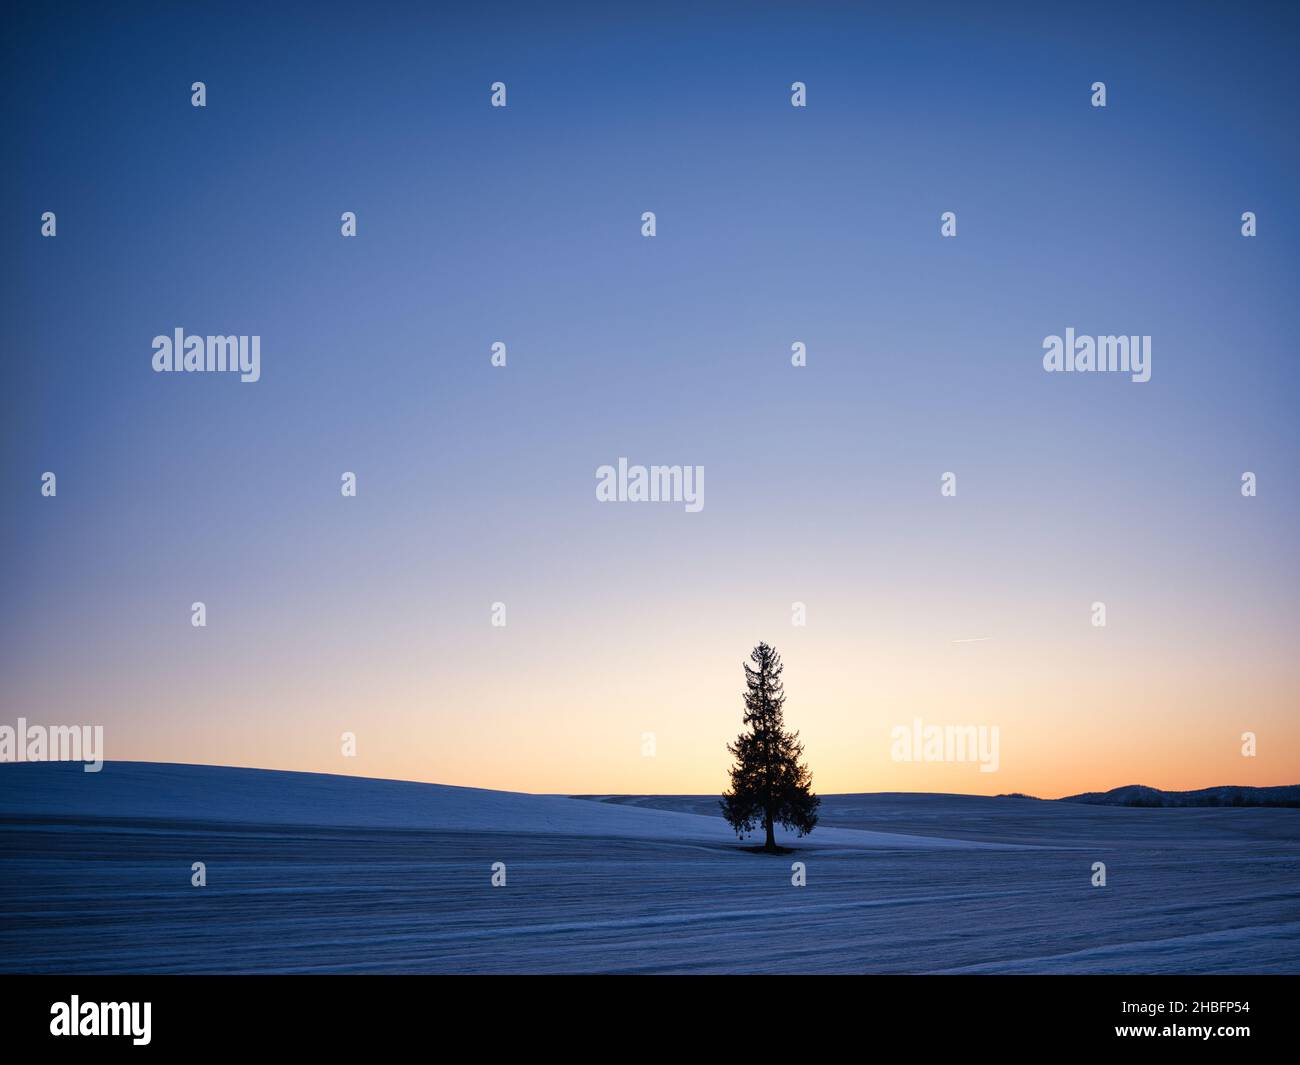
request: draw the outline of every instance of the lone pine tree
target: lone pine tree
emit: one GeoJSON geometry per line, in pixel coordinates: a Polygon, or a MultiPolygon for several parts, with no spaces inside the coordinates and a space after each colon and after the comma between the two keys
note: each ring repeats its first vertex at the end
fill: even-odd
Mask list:
{"type": "Polygon", "coordinates": [[[722,813],[741,838],[761,824],[766,832],[765,851],[777,852],[773,827],[777,822],[803,836],[816,826],[820,799],[811,792],[811,771],[799,761],[804,751],[797,734],[784,731],[783,708],[785,697],[781,677],[783,666],[775,649],[762,642],[749,655],[756,668],[743,664],[747,688],[743,696],[745,709],[743,724],[748,727],[727,750],[736,758],[731,770],[731,788],[721,798],[722,813]]]}

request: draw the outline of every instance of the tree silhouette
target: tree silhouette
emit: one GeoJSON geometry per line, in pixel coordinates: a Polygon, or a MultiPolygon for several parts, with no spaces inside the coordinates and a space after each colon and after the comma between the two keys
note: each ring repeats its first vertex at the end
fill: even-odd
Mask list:
{"type": "Polygon", "coordinates": [[[777,852],[773,827],[777,822],[803,836],[815,828],[820,799],[811,792],[812,772],[799,761],[804,751],[797,734],[784,731],[783,708],[785,697],[781,677],[783,666],[775,649],[762,642],[749,655],[756,668],[743,664],[747,688],[743,696],[745,709],[743,724],[748,727],[727,750],[736,758],[731,770],[731,788],[721,798],[722,814],[741,838],[761,824],[766,832],[765,851],[777,852]]]}

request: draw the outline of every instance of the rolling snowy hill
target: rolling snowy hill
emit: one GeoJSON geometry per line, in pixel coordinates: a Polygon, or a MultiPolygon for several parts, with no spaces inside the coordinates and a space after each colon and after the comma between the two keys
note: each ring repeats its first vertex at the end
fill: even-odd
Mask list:
{"type": "Polygon", "coordinates": [[[200,766],[109,763],[96,775],[66,763],[0,764],[0,970],[26,972],[1295,972],[1300,962],[1300,811],[1287,809],[1127,809],[1035,800],[935,795],[825,796],[822,825],[806,840],[782,839],[795,853],[777,856],[746,852],[717,815],[715,797],[537,796],[394,781],[200,766]],[[1091,885],[1093,862],[1106,863],[1107,886],[1091,885]],[[207,886],[190,886],[195,862],[205,865],[207,886]],[[792,863],[805,866],[807,887],[792,886],[792,863]],[[494,864],[505,866],[506,886],[492,887],[494,864]]]}

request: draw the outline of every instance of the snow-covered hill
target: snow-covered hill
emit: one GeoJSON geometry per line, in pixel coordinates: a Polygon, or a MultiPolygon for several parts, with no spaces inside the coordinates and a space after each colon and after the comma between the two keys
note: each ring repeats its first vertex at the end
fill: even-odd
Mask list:
{"type": "Polygon", "coordinates": [[[109,763],[96,775],[57,763],[0,766],[0,971],[77,973],[128,972],[1296,972],[1300,964],[1300,811],[1288,809],[1132,809],[1029,800],[937,795],[825,796],[822,824],[789,855],[745,851],[715,812],[714,797],[538,796],[379,780],[215,767],[109,763]],[[1106,863],[1107,886],[1093,887],[1094,863],[1106,863]],[[206,887],[191,886],[196,862],[206,869],[206,887]],[[802,863],[806,886],[792,884],[794,862],[802,863]],[[505,869],[505,886],[493,887],[493,867],[505,869]]]}
{"type": "Polygon", "coordinates": [[[1143,785],[1128,785],[1105,792],[1091,792],[1069,797],[1061,801],[1086,804],[1157,807],[1240,807],[1245,806],[1300,807],[1300,785],[1264,787],[1236,786],[1221,786],[1189,791],[1167,791],[1143,785]]]}

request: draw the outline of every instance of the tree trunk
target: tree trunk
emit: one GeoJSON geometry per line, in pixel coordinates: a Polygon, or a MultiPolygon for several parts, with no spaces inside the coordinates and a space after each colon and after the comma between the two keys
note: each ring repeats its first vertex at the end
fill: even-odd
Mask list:
{"type": "Polygon", "coordinates": [[[774,834],[774,825],[773,818],[770,812],[765,817],[766,840],[765,843],[765,851],[774,852],[777,850],[774,834]]]}

